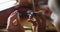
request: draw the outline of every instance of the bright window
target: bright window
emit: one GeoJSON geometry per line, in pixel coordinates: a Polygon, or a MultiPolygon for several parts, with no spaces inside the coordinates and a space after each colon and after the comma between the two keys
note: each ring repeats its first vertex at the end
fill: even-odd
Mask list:
{"type": "Polygon", "coordinates": [[[2,11],[11,7],[15,6],[16,2],[16,0],[0,0],[0,11],[2,11]]]}

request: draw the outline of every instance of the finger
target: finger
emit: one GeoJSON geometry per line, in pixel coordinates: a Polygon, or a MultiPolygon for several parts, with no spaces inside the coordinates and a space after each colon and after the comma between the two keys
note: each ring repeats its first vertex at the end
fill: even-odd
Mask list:
{"type": "Polygon", "coordinates": [[[17,10],[13,12],[10,14],[10,17],[14,17],[13,16],[17,15],[18,11],[17,13],[17,10]]]}

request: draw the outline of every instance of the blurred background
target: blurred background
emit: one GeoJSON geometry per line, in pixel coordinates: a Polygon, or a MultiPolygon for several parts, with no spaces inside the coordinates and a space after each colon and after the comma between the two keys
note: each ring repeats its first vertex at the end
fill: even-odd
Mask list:
{"type": "MultiPolygon", "coordinates": [[[[48,0],[0,0],[0,15],[3,15],[3,16],[0,16],[0,27],[1,29],[0,29],[0,32],[7,32],[7,30],[5,29],[7,24],[6,24],[6,20],[4,20],[2,21],[2,19],[5,19],[6,17],[5,18],[3,16],[5,16],[2,14],[3,11],[5,13],[6,10],[10,9],[10,7],[15,7],[15,9],[19,10],[19,13],[23,13],[23,15],[21,16],[21,22],[25,30],[25,32],[32,32],[32,26],[34,25],[30,22],[27,21],[28,17],[27,15],[25,15],[26,13],[25,12],[29,10],[36,11],[36,12],[42,13],[44,15],[46,22],[43,21],[44,22],[43,24],[45,23],[46,24],[46,28],[45,28],[46,29],[46,32],[56,32],[56,30],[54,26],[52,23],[54,21],[51,19],[51,13],[52,13],[52,11],[50,11],[49,7],[48,7],[48,0]],[[9,4],[8,2],[10,2],[9,4]],[[8,5],[6,6],[6,5],[8,5]],[[4,6],[2,7],[2,6],[4,6]],[[7,4],[8,3],[8,4],[7,4]],[[14,3],[14,4],[13,3],[14,3]],[[11,5],[10,5],[11,4],[11,5]],[[13,4],[13,5],[12,4],[13,4]],[[2,18],[3,17],[3,18],[2,18]]],[[[41,28],[42,28],[42,27],[41,28]]]]}

